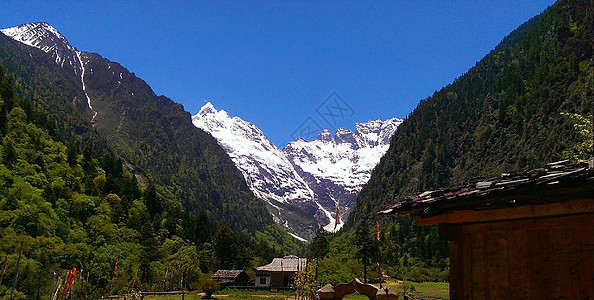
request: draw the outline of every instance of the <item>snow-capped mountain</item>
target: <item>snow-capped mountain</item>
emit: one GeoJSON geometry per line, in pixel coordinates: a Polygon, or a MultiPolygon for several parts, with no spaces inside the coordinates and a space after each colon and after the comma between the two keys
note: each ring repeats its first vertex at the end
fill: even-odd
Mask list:
{"type": "Polygon", "coordinates": [[[97,113],[93,108],[91,101],[86,89],[85,78],[85,74],[86,70],[85,66],[88,62],[87,53],[79,51],[69,43],[67,39],[55,28],[45,22],[38,22],[25,24],[0,30],[4,34],[19,42],[39,49],[51,55],[56,63],[63,68],[66,66],[73,71],[80,80],[81,88],[86,100],[87,105],[92,114],[91,122],[94,122],[97,113]]]}
{"type": "Polygon", "coordinates": [[[230,117],[227,112],[223,110],[217,111],[211,103],[206,103],[197,114],[192,117],[194,125],[210,133],[215,137],[233,159],[240,165],[249,185],[254,187],[254,193],[261,198],[274,203],[279,202],[310,201],[314,199],[314,195],[307,185],[296,172],[283,152],[266,138],[265,134],[256,126],[237,117],[230,117]]]}
{"type": "Polygon", "coordinates": [[[254,193],[269,204],[269,209],[277,221],[285,226],[292,234],[309,238],[319,224],[329,231],[335,231],[341,228],[348,212],[354,203],[357,194],[370,177],[370,173],[388,148],[391,135],[402,120],[392,119],[385,121],[377,120],[364,123],[357,123],[355,132],[343,128],[338,129],[334,137],[325,129],[315,140],[307,142],[301,139],[290,143],[282,150],[272,143],[257,126],[238,117],[231,117],[223,110],[217,111],[211,103],[207,103],[192,117],[194,125],[210,133],[227,152],[243,174],[248,184],[254,193]],[[337,205],[340,216],[336,219],[337,205]]]}
{"type": "Polygon", "coordinates": [[[225,150],[243,174],[248,185],[257,197],[267,202],[270,211],[276,222],[282,224],[293,234],[300,236],[306,236],[312,233],[317,227],[317,222],[313,219],[318,218],[320,222],[329,222],[325,218],[331,214],[327,213],[320,215],[324,208],[318,206],[315,200],[315,195],[308,185],[297,172],[284,152],[271,142],[261,130],[253,124],[238,117],[230,117],[227,112],[223,110],[217,111],[211,103],[206,103],[192,119],[193,124],[211,134],[225,150]]]}
{"type": "Polygon", "coordinates": [[[322,205],[331,211],[335,211],[338,204],[344,219],[353,205],[357,194],[365,183],[370,179],[371,172],[388,149],[391,136],[402,121],[401,119],[393,118],[385,121],[379,120],[373,120],[363,123],[355,123],[355,132],[340,127],[333,137],[328,130],[322,131],[316,139],[309,141],[299,139],[286,145],[284,151],[292,162],[298,172],[308,183],[311,189],[316,193],[317,199],[322,205]]]}
{"type": "Polygon", "coordinates": [[[4,34],[22,43],[42,50],[47,53],[51,53],[54,58],[56,63],[62,66],[66,62],[68,63],[77,61],[75,52],[76,50],[59,31],[47,23],[43,22],[37,23],[30,23],[0,30],[4,34]]]}
{"type": "MultiPolygon", "coordinates": [[[[386,150],[389,139],[397,125],[392,126],[379,120],[358,124],[354,133],[340,128],[334,137],[327,131],[323,132],[318,139],[310,142],[300,140],[290,143],[283,151],[269,141],[263,132],[254,125],[237,117],[230,117],[225,111],[217,111],[211,104],[207,104],[192,119],[193,124],[214,136],[243,174],[244,178],[254,194],[265,201],[276,222],[283,224],[294,236],[310,237],[320,224],[330,231],[339,229],[359,190],[369,177],[369,173],[386,150]],[[341,215],[336,222],[337,202],[340,207],[341,215]]],[[[41,49],[43,58],[59,66],[67,78],[61,82],[69,84],[66,89],[71,97],[69,101],[85,116],[96,129],[121,142],[120,134],[125,135],[139,123],[135,118],[142,115],[134,112],[140,107],[131,104],[156,97],[145,83],[138,81],[134,75],[120,65],[103,58],[98,54],[80,51],[71,45],[59,31],[45,22],[25,24],[0,30],[5,35],[29,47],[22,48],[32,57],[37,57],[41,49]]]]}

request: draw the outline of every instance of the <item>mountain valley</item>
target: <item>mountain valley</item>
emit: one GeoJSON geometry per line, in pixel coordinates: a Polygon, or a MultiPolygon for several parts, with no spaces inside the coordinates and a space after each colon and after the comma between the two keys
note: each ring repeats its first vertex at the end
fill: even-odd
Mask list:
{"type": "Polygon", "coordinates": [[[292,234],[303,240],[311,238],[319,226],[330,232],[338,231],[344,224],[350,209],[354,204],[358,192],[367,181],[373,169],[387,149],[392,135],[402,120],[394,118],[384,121],[378,120],[355,124],[355,132],[342,128],[337,130],[334,137],[327,129],[323,131],[312,142],[301,139],[288,143],[282,150],[273,144],[257,126],[238,117],[230,117],[226,111],[217,109],[208,101],[192,119],[194,125],[213,135],[242,172],[248,185],[257,197],[265,201],[276,222],[283,225],[292,234]]]}

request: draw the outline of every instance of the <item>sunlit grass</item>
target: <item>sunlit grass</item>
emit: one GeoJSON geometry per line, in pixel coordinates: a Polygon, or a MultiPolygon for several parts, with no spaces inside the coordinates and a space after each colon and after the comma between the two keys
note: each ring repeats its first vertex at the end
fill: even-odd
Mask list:
{"type": "MultiPolygon", "coordinates": [[[[414,288],[414,294],[417,295],[435,298],[445,299],[449,299],[449,283],[445,282],[419,282],[421,283],[413,282],[406,282],[408,284],[412,285],[414,288]]],[[[399,293],[403,292],[403,288],[406,283],[402,281],[395,282],[393,281],[388,281],[386,284],[391,287],[396,289],[399,293]]]]}
{"type": "MultiPolygon", "coordinates": [[[[295,299],[295,291],[284,291],[272,292],[268,290],[249,290],[227,289],[218,292],[213,296],[215,299],[236,300],[242,299],[249,300],[282,300],[295,299]]],[[[449,299],[449,284],[444,282],[423,282],[419,283],[411,282],[406,282],[414,287],[416,296],[417,295],[435,298],[449,299]]],[[[147,296],[144,300],[182,300],[181,295],[169,296],[147,296]]],[[[400,281],[399,282],[389,281],[386,284],[400,293],[403,291],[404,282],[400,281]]],[[[202,299],[203,294],[194,291],[184,297],[185,300],[195,300],[202,299]]],[[[354,293],[343,298],[349,300],[367,300],[366,296],[354,293]]]]}
{"type": "MultiPolygon", "coordinates": [[[[235,299],[258,300],[266,299],[267,300],[276,300],[295,299],[295,291],[283,291],[273,292],[266,290],[247,290],[227,289],[218,292],[212,296],[216,299],[235,300],[235,299]]],[[[166,296],[148,296],[143,299],[147,300],[182,300],[182,295],[168,295],[166,296]]],[[[184,296],[184,300],[195,300],[202,299],[203,294],[194,291],[184,296]]]]}

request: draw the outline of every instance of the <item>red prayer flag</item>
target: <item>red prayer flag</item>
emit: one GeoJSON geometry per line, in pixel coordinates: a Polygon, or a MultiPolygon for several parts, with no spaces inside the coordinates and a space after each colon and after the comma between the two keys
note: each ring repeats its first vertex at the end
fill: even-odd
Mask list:
{"type": "Polygon", "coordinates": [[[338,202],[336,205],[336,215],[334,227],[333,231],[336,231],[336,229],[338,225],[341,221],[340,216],[340,210],[338,202]]]}
{"type": "Polygon", "coordinates": [[[71,289],[75,280],[75,275],[77,270],[74,266],[71,273],[71,277],[68,285],[68,289],[67,296],[70,295],[71,291],[71,289]]]}
{"type": "Polygon", "coordinates": [[[116,259],[113,272],[112,275],[109,291],[109,294],[111,294],[112,289],[113,285],[113,281],[116,273],[119,260],[119,253],[116,257],[116,259]]]}
{"type": "Polygon", "coordinates": [[[71,290],[72,284],[73,284],[76,272],[76,268],[74,266],[72,270],[68,273],[64,288],[63,293],[61,297],[61,299],[63,299],[69,295],[71,290]]]}
{"type": "Polygon", "coordinates": [[[376,220],[376,237],[377,241],[380,241],[380,226],[379,221],[376,220]]]}

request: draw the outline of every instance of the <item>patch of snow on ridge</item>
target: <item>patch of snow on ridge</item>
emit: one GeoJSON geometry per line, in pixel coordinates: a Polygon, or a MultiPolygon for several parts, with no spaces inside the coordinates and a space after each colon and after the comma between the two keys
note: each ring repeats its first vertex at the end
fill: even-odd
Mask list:
{"type": "Polygon", "coordinates": [[[308,240],[301,237],[297,235],[290,232],[288,232],[292,237],[300,241],[304,242],[308,242],[308,240]]]}
{"type": "Polygon", "coordinates": [[[92,120],[91,118],[91,123],[94,123],[96,115],[97,115],[97,111],[94,110],[91,103],[91,100],[87,92],[85,82],[84,80],[85,70],[84,64],[81,58],[81,52],[77,51],[76,50],[76,55],[80,64],[81,72],[81,76],[80,74],[81,79],[82,87],[83,92],[87,100],[87,103],[89,108],[93,113],[92,120]]]}
{"type": "Polygon", "coordinates": [[[324,230],[325,230],[332,233],[337,232],[341,229],[344,224],[342,218],[341,218],[336,225],[337,221],[334,215],[329,211],[321,205],[318,202],[319,209],[327,216],[330,221],[327,225],[323,226],[324,230]]]}

